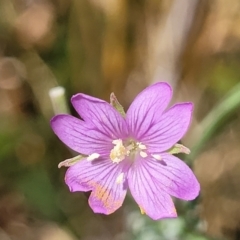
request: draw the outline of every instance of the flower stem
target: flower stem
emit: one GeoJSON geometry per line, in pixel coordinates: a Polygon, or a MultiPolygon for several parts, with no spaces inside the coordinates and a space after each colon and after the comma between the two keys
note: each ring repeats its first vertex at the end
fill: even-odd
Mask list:
{"type": "Polygon", "coordinates": [[[59,86],[57,87],[53,87],[55,88],[50,89],[49,94],[52,104],[54,112],[54,114],[69,113],[69,109],[67,103],[66,104],[65,89],[63,87],[59,86]]]}
{"type": "MultiPolygon", "coordinates": [[[[193,159],[198,155],[211,138],[217,131],[220,127],[226,118],[227,119],[240,105],[240,84],[237,84],[233,89],[228,92],[228,93],[221,102],[208,113],[208,115],[204,118],[200,124],[200,127],[202,134],[198,140],[197,138],[197,140],[192,148],[191,153],[189,157],[193,159]]],[[[192,136],[197,136],[197,132],[199,132],[199,128],[194,130],[192,136]]]]}

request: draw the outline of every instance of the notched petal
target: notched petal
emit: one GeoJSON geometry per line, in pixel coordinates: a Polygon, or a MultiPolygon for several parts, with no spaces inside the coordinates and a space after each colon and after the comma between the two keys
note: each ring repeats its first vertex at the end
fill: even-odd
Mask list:
{"type": "MultiPolygon", "coordinates": [[[[122,189],[122,184],[119,189],[109,189],[105,187],[105,186],[95,182],[91,182],[93,190],[89,198],[89,204],[92,209],[95,213],[100,213],[108,215],[114,212],[119,208],[121,207],[123,203],[123,199],[125,198],[126,193],[127,192],[122,189]]],[[[114,183],[115,185],[119,185],[120,184],[114,183]]]]}
{"type": "Polygon", "coordinates": [[[133,170],[133,168],[130,169],[130,173],[128,175],[128,182],[131,193],[133,197],[137,203],[140,207],[142,213],[146,213],[148,216],[154,220],[157,220],[165,218],[173,218],[177,217],[177,213],[172,200],[169,194],[162,189],[161,185],[153,177],[146,164],[147,161],[144,159],[139,161],[137,166],[133,170]]]}
{"type": "Polygon", "coordinates": [[[172,196],[185,200],[193,200],[199,195],[200,187],[199,183],[195,176],[193,172],[183,161],[176,157],[172,155],[166,153],[162,153],[163,161],[158,161],[150,159],[145,163],[146,167],[151,174],[153,180],[157,182],[163,190],[172,196]],[[165,165],[161,164],[164,161],[166,163],[165,165]]]}
{"type": "Polygon", "coordinates": [[[161,116],[164,111],[167,107],[171,99],[172,95],[172,90],[170,85],[164,82],[158,82],[148,87],[138,94],[128,109],[126,118],[131,133],[136,139],[140,139],[140,138],[150,127],[156,123],[161,116]]]}
{"type": "Polygon", "coordinates": [[[159,118],[157,123],[153,124],[149,130],[145,134],[141,136],[141,141],[147,145],[150,152],[155,153],[164,152],[168,150],[182,138],[188,130],[191,120],[193,108],[193,103],[180,103],[175,105],[168,110],[159,118]]]}
{"type": "Polygon", "coordinates": [[[70,191],[92,191],[89,200],[89,204],[93,211],[97,213],[109,214],[117,210],[122,204],[124,200],[127,190],[125,185],[125,181],[116,182],[118,176],[125,172],[124,167],[125,165],[121,164],[121,163],[117,165],[112,163],[112,161],[103,159],[92,161],[88,161],[85,159],[77,163],[70,167],[67,171],[65,178],[66,183],[69,187],[70,191]]]}
{"type": "Polygon", "coordinates": [[[101,155],[111,150],[111,139],[102,133],[92,128],[85,122],[70,115],[61,114],[56,116],[52,118],[51,123],[52,128],[55,133],[62,142],[72,149],[77,152],[85,155],[89,155],[96,152],[101,155]]]}
{"type": "Polygon", "coordinates": [[[107,136],[113,139],[120,137],[122,138],[127,136],[128,131],[126,121],[116,109],[108,103],[106,101],[83,94],[77,94],[72,97],[72,103],[74,107],[78,113],[87,123],[91,124],[99,131],[103,132],[107,136]]]}

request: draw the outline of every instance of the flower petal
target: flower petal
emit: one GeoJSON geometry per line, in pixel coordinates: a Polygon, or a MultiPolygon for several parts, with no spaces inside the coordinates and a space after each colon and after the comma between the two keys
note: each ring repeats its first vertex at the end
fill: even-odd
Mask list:
{"type": "Polygon", "coordinates": [[[104,155],[109,154],[112,147],[111,139],[107,136],[97,130],[96,130],[83,121],[72,116],[61,114],[63,115],[58,115],[52,118],[51,122],[51,126],[53,130],[62,142],[75,151],[82,154],[89,155],[95,153],[99,153],[97,154],[104,155]]]}
{"type": "Polygon", "coordinates": [[[155,180],[155,179],[148,170],[145,159],[141,159],[136,161],[134,166],[130,168],[128,176],[128,184],[132,195],[135,200],[141,209],[150,217],[155,220],[163,218],[171,218],[178,217],[172,200],[169,194],[164,191],[158,181],[155,180]]]}
{"type": "Polygon", "coordinates": [[[145,161],[145,166],[148,170],[150,175],[151,175],[155,182],[158,182],[162,189],[169,194],[175,197],[186,200],[193,200],[199,195],[200,187],[199,183],[195,176],[193,172],[183,161],[176,157],[167,153],[163,153],[161,156],[162,160],[157,160],[148,158],[146,162],[145,161]]]}
{"type": "Polygon", "coordinates": [[[96,98],[83,94],[77,94],[72,97],[71,101],[74,107],[78,113],[86,122],[91,123],[100,131],[102,131],[113,139],[121,138],[125,138],[127,135],[127,127],[125,119],[121,115],[121,114],[114,109],[110,104],[100,99],[96,98]]]}
{"type": "Polygon", "coordinates": [[[152,85],[148,87],[139,94],[135,99],[129,108],[127,112],[127,121],[133,137],[137,139],[149,129],[153,125],[157,122],[161,115],[168,105],[171,99],[172,95],[172,90],[170,86],[166,83],[162,82],[157,83],[152,85]]]}
{"type": "Polygon", "coordinates": [[[153,125],[145,134],[140,137],[141,142],[143,142],[151,153],[158,153],[169,149],[183,137],[187,130],[190,124],[193,108],[193,103],[181,103],[173,106],[159,118],[158,122],[153,125]]]}
{"type": "Polygon", "coordinates": [[[93,211],[96,213],[110,214],[117,210],[122,204],[126,195],[127,189],[124,181],[120,182],[117,182],[117,178],[124,170],[124,164],[115,164],[111,162],[113,161],[100,159],[92,162],[85,160],[79,162],[69,168],[66,174],[65,179],[66,183],[69,187],[70,191],[88,191],[93,190],[89,198],[89,204],[93,211]]]}

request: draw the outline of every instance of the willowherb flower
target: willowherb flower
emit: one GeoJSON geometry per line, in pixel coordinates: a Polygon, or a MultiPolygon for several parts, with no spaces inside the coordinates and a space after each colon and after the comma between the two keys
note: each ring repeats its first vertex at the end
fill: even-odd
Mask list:
{"type": "Polygon", "coordinates": [[[80,156],[66,160],[59,165],[69,166],[66,173],[65,180],[71,191],[92,191],[89,200],[89,205],[95,213],[111,214],[122,205],[128,189],[139,206],[142,213],[146,213],[151,219],[171,218],[177,215],[171,196],[185,200],[191,200],[197,197],[200,189],[198,182],[192,170],[182,161],[171,154],[181,152],[190,153],[187,148],[177,143],[186,132],[190,124],[193,107],[193,103],[179,103],[166,110],[172,96],[172,89],[167,83],[159,82],[143,90],[135,99],[125,115],[123,110],[112,94],[112,104],[84,94],[77,94],[72,97],[72,104],[83,120],[67,115],[57,115],[51,120],[51,125],[56,135],[69,147],[80,154],[80,156]]]}

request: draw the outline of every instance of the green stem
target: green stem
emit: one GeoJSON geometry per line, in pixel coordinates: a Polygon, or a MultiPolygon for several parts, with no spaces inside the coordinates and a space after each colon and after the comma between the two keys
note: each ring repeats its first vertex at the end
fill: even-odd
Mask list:
{"type": "MultiPolygon", "coordinates": [[[[200,124],[200,128],[202,132],[202,134],[198,140],[196,142],[192,148],[192,152],[189,157],[193,159],[198,155],[203,148],[208,142],[211,138],[216,132],[224,121],[225,120],[240,106],[240,84],[237,84],[225,97],[215,108],[213,108],[203,120],[200,124]]],[[[198,129],[195,129],[197,130],[193,132],[193,137],[198,134],[197,133],[198,129]]]]}

